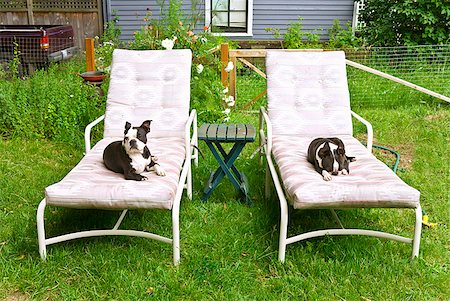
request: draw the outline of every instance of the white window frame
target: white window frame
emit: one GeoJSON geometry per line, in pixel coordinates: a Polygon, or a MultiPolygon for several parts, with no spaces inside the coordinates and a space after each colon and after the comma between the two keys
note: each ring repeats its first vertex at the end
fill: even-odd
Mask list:
{"type": "MultiPolygon", "coordinates": [[[[216,33],[212,33],[212,35],[224,36],[237,37],[249,37],[253,36],[253,0],[246,0],[248,1],[247,22],[247,31],[245,32],[228,32],[216,33]]],[[[211,0],[205,0],[205,25],[209,27],[211,31],[211,0]]]]}

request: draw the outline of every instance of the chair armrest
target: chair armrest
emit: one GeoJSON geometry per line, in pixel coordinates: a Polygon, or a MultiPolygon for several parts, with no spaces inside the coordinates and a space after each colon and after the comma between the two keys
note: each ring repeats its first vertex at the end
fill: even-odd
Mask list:
{"type": "Polygon", "coordinates": [[[185,132],[186,154],[186,160],[190,160],[190,159],[194,158],[196,166],[197,164],[198,166],[198,145],[197,124],[197,114],[195,109],[193,109],[190,114],[185,126],[185,132]],[[192,156],[191,149],[192,148],[193,148],[194,153],[192,156]],[[192,127],[192,136],[190,135],[190,131],[192,127]],[[194,147],[191,147],[192,144],[194,147]]]}
{"type": "Polygon", "coordinates": [[[260,107],[260,117],[259,130],[260,146],[262,146],[266,143],[266,149],[268,154],[272,153],[271,152],[272,146],[272,124],[268,115],[264,107],[260,107]],[[266,134],[264,131],[264,124],[266,124],[266,134]]]}
{"type": "Polygon", "coordinates": [[[367,149],[371,152],[372,152],[373,140],[373,129],[371,124],[366,120],[357,114],[355,112],[351,111],[351,115],[354,117],[366,126],[367,130],[367,149]]]}
{"type": "Polygon", "coordinates": [[[86,154],[90,151],[91,147],[90,140],[90,136],[92,128],[103,120],[104,120],[105,116],[106,115],[103,115],[96,119],[92,122],[87,125],[85,129],[85,148],[86,154]]]}

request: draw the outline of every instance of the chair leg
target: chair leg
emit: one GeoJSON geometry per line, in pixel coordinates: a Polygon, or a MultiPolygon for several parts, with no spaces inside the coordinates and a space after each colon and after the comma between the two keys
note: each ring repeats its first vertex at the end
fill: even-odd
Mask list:
{"type": "Polygon", "coordinates": [[[415,210],[416,219],[415,221],[415,225],[414,236],[412,244],[413,244],[412,251],[412,259],[419,256],[420,241],[421,237],[422,221],[422,210],[420,204],[415,210]]]}
{"type": "Polygon", "coordinates": [[[279,248],[279,261],[283,263],[284,263],[287,243],[287,238],[288,218],[288,213],[287,206],[281,206],[281,212],[280,227],[279,248]]]}
{"type": "Polygon", "coordinates": [[[192,164],[190,160],[188,163],[187,169],[188,168],[187,178],[186,183],[187,181],[187,195],[190,200],[192,200],[192,164]]]}
{"type": "Polygon", "coordinates": [[[266,200],[270,198],[271,192],[271,176],[269,168],[269,166],[266,167],[265,178],[265,196],[266,200]]]}
{"type": "Polygon", "coordinates": [[[41,257],[42,260],[46,260],[46,239],[45,234],[44,219],[44,215],[46,204],[46,202],[45,197],[40,203],[38,207],[37,214],[37,229],[38,237],[39,253],[41,257]]]}
{"type": "Polygon", "coordinates": [[[173,237],[172,241],[173,249],[173,262],[175,266],[179,265],[180,261],[180,242],[179,221],[179,207],[174,207],[172,210],[172,223],[173,237]]]}

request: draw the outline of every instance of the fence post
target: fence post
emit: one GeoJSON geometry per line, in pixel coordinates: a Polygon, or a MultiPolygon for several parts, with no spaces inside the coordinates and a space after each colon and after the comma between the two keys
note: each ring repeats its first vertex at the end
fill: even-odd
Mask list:
{"type": "Polygon", "coordinates": [[[230,60],[233,64],[234,67],[233,68],[230,72],[230,76],[229,87],[230,96],[234,96],[233,97],[236,101],[236,77],[237,73],[236,71],[237,67],[236,64],[237,62],[236,57],[232,57],[230,60]]]}
{"type": "Polygon", "coordinates": [[[27,8],[28,24],[30,25],[34,25],[34,21],[33,6],[33,0],[27,0],[27,8]]]}
{"type": "Polygon", "coordinates": [[[229,45],[228,43],[224,43],[220,45],[221,57],[221,81],[224,87],[228,87],[228,74],[225,70],[229,60],[229,45]]]}
{"type": "Polygon", "coordinates": [[[85,39],[86,53],[86,71],[95,71],[95,64],[94,45],[94,39],[92,38],[87,38],[85,39]]]}

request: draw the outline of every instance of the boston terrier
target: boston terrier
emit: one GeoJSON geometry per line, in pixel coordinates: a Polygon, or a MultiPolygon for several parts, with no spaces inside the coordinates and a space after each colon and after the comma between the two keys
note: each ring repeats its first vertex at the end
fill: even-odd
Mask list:
{"type": "Polygon", "coordinates": [[[314,165],[316,171],[322,175],[325,181],[329,181],[332,179],[332,175],[338,175],[340,174],[345,175],[349,174],[349,162],[355,161],[355,157],[348,157],[345,153],[345,148],[343,142],[339,138],[333,137],[335,138],[317,138],[312,141],[309,146],[307,156],[307,161],[314,165]]]}
{"type": "Polygon", "coordinates": [[[158,176],[165,176],[165,172],[156,161],[158,161],[156,157],[152,156],[146,144],[147,142],[147,135],[150,131],[151,120],[145,120],[140,127],[131,127],[130,122],[125,123],[124,139],[121,141],[116,141],[109,144],[105,149],[103,155],[104,164],[109,169],[117,173],[123,173],[126,180],[131,180],[142,181],[147,180],[147,177],[140,175],[141,172],[154,170],[158,176]]]}

